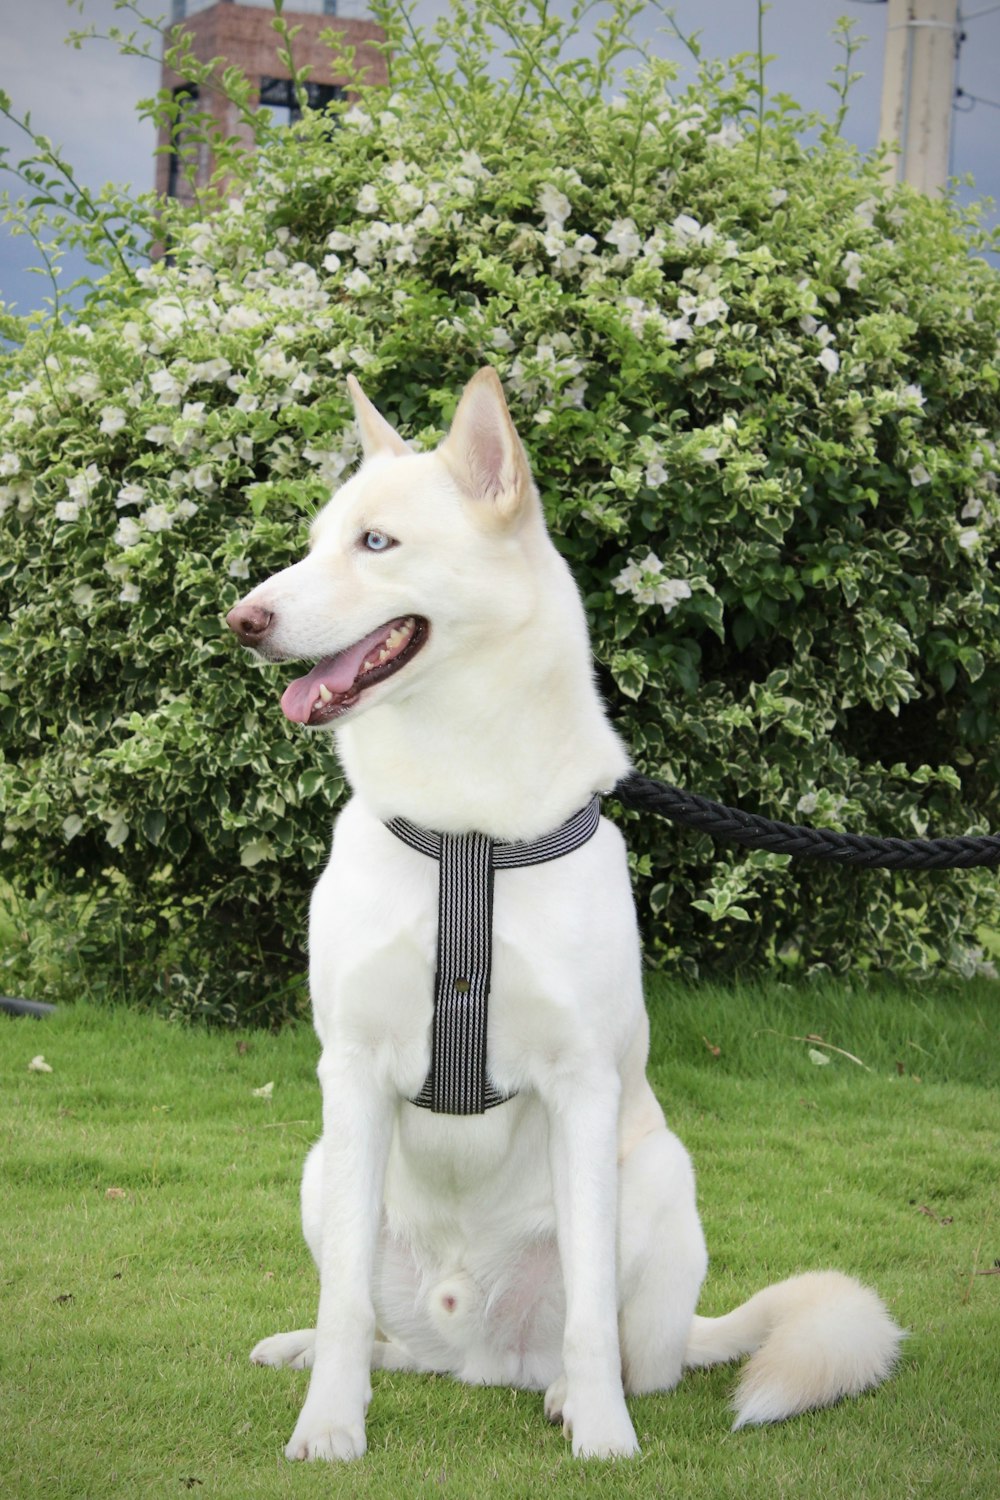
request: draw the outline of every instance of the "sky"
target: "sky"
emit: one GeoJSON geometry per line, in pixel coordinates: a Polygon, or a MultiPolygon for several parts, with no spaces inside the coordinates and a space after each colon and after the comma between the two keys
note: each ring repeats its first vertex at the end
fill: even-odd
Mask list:
{"type": "MultiPolygon", "coordinates": [[[[69,30],[93,24],[99,33],[126,21],[107,0],[0,0],[0,87],[9,94],[16,114],[30,111],[33,126],[63,148],[81,184],[92,190],[110,181],[143,190],[153,187],[153,128],[136,116],[137,101],[157,91],[160,69],[153,61],[120,57],[112,42],[93,40],[77,51],[63,43],[69,30]]],[[[876,144],[887,6],[856,0],[773,0],[764,20],[765,51],[775,55],[766,72],[769,90],[788,92],[806,107],[830,111],[837,104],[827,84],[841,55],[830,34],[839,16],[849,16],[869,39],[853,65],[865,75],[854,88],[843,134],[865,150],[876,144]]],[[[962,190],[962,197],[1000,197],[1000,5],[987,0],[962,0],[966,37],[960,53],[957,81],[964,94],[954,115],[952,158],[955,175],[973,174],[976,191],[962,190]]],[[[699,31],[704,55],[718,57],[756,50],[757,0],[674,0],[673,11],[684,32],[699,31]]],[[[0,299],[23,313],[42,305],[48,284],[26,268],[38,262],[29,242],[0,229],[0,299]]],[[[685,49],[662,28],[662,19],[651,9],[638,28],[665,55],[687,65],[685,49]]],[[[0,147],[8,147],[9,160],[18,161],[28,141],[9,121],[0,117],[0,147]]],[[[416,0],[417,19],[430,22],[443,7],[432,0],[416,0]]],[[[169,9],[169,0],[140,0],[147,14],[155,16],[169,9]]]]}

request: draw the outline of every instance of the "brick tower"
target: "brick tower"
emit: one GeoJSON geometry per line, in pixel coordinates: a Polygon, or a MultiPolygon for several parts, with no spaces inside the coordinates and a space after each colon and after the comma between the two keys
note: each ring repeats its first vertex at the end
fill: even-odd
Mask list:
{"type": "MultiPolygon", "coordinates": [[[[215,57],[241,69],[256,89],[259,107],[270,109],[280,122],[290,123],[300,114],[288,69],[278,60],[279,39],[271,26],[274,13],[270,0],[172,0],[172,22],[182,24],[191,37],[193,54],[204,63],[215,57]]],[[[307,86],[310,106],[317,107],[344,95],[346,80],[334,70],[332,50],[320,39],[320,33],[332,29],[342,32],[345,44],[355,47],[357,59],[372,83],[384,83],[387,74],[382,54],[369,44],[383,40],[383,30],[365,17],[364,0],[293,0],[293,6],[283,12],[289,26],[302,26],[291,47],[296,66],[312,65],[307,86]]],[[[250,145],[250,134],[225,95],[210,89],[199,92],[164,64],[160,85],[195,101],[198,110],[212,112],[225,136],[240,136],[250,145]]],[[[161,148],[156,167],[156,190],[165,196],[190,197],[190,186],[174,152],[161,148]]],[[[213,166],[204,147],[197,164],[196,185],[200,188],[208,182],[213,166]]],[[[167,131],[161,129],[158,146],[166,149],[170,144],[167,131]]]]}

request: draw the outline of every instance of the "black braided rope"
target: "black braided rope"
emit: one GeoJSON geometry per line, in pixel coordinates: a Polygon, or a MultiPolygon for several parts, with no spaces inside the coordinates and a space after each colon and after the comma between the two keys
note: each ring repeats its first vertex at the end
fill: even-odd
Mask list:
{"type": "Polygon", "coordinates": [[[707,798],[633,772],[619,782],[611,794],[625,807],[655,813],[716,838],[799,858],[819,859],[862,868],[915,869],[950,869],[1000,865],[1000,836],[965,836],[925,839],[869,836],[785,823],[720,804],[707,798]]]}

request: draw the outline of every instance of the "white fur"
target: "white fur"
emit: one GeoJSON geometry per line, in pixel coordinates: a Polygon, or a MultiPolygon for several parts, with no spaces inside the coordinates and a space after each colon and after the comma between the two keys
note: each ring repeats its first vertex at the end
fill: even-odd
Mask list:
{"type": "Polygon", "coordinates": [[[698,1319],[694,1311],[707,1263],[688,1154],[669,1129],[645,1076],[648,1036],[628,867],[622,838],[608,821],[576,852],[545,865],[502,871],[496,879],[488,1049],[492,1079],[516,1098],[480,1117],[439,1117],[408,1103],[428,1074],[436,925],[437,864],[393,837],[382,821],[398,814],[431,829],[522,840],[549,831],[628,768],[595,689],[585,619],[571,575],[547,535],[537,497],[495,375],[485,370],[467,387],[446,442],[433,454],[411,454],[353,384],[367,459],[316,520],[310,555],[247,596],[274,617],[261,653],[272,659],[331,655],[400,615],[430,620],[429,643],[394,676],[371,688],[335,728],[339,751],[355,795],[337,820],[330,862],[314,891],[309,928],[315,1026],[322,1044],[323,1137],[306,1160],[302,1198],[304,1230],[321,1275],[317,1328],[265,1339],[251,1354],[258,1363],[313,1368],[308,1395],[287,1451],[289,1458],[352,1458],[364,1452],[370,1367],[448,1372],[462,1381],[546,1389],[546,1415],[562,1423],[577,1455],[624,1456],[638,1451],[624,1393],[671,1389],[687,1366],[719,1362],[756,1349],[739,1394],[737,1424],[770,1420],[865,1389],[891,1369],[900,1335],[874,1294],[834,1272],[773,1286],[724,1319],[698,1319]],[[399,544],[375,556],[358,547],[358,537],[374,527],[399,544]]]}

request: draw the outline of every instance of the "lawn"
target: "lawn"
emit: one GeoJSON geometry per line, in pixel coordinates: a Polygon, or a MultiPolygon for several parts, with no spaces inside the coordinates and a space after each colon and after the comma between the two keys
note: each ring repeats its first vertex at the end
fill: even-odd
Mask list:
{"type": "Polygon", "coordinates": [[[180,1028],[148,1015],[87,1002],[41,1022],[0,1018],[0,1492],[5,1500],[159,1496],[250,1497],[575,1496],[597,1488],[602,1495],[719,1500],[782,1496],[996,1498],[999,1460],[1000,1301],[997,1145],[1000,1123],[996,984],[852,988],[678,988],[651,980],[655,1086],[695,1158],[712,1264],[701,1307],[720,1313],[766,1282],[808,1267],[837,1265],[873,1282],[910,1333],[896,1379],[872,1395],[771,1429],[729,1433],[730,1369],[689,1375],[675,1394],[631,1402],[643,1456],[626,1464],[574,1463],[559,1432],[543,1422],[540,1396],[386,1373],[375,1377],[367,1458],[345,1469],[287,1464],[281,1455],[309,1377],[251,1367],[246,1355],[260,1336],[313,1321],[316,1285],[297,1225],[297,1172],[317,1129],[316,1042],[307,1027],[248,1035],[180,1028]],[[41,1052],[53,1071],[28,1072],[28,1061],[41,1052]]]}

